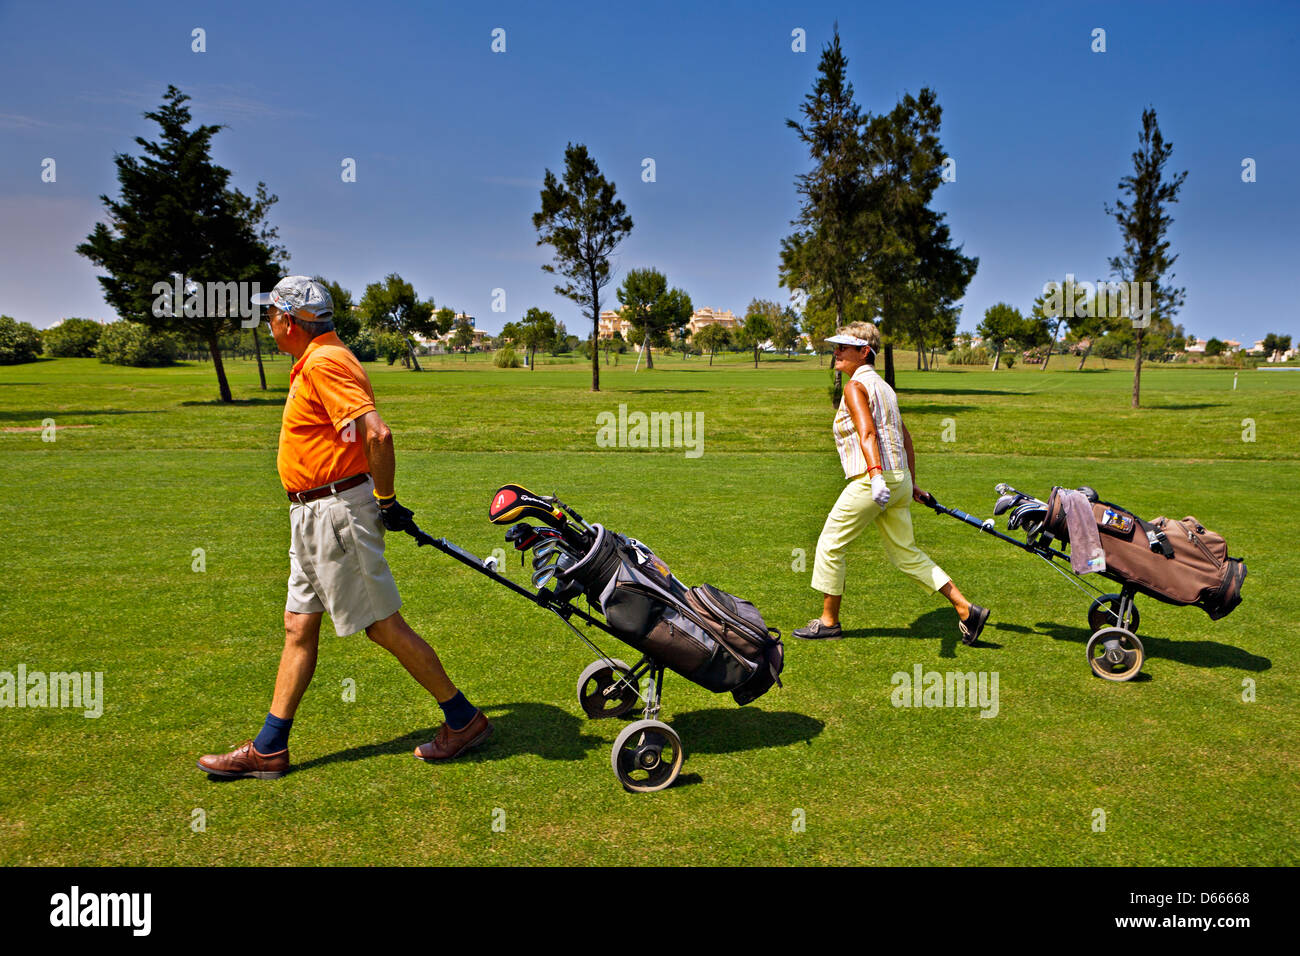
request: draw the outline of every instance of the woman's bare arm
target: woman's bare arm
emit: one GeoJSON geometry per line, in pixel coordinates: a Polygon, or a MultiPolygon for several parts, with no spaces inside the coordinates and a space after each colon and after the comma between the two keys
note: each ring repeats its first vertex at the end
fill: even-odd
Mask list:
{"type": "Polygon", "coordinates": [[[845,400],[859,437],[861,447],[868,466],[868,475],[874,470],[878,471],[882,470],[878,438],[867,392],[859,383],[850,381],[845,390],[845,400]]]}

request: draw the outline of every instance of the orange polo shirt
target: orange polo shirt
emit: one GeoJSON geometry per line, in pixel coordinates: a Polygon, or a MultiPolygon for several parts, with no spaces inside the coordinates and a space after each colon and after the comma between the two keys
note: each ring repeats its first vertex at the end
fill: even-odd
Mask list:
{"type": "Polygon", "coordinates": [[[312,339],[303,355],[291,369],[289,394],[283,412],[277,459],[278,471],[285,490],[291,493],[303,492],[369,470],[361,434],[354,429],[345,429],[348,423],[375,409],[374,395],[366,371],[333,331],[312,339]]]}

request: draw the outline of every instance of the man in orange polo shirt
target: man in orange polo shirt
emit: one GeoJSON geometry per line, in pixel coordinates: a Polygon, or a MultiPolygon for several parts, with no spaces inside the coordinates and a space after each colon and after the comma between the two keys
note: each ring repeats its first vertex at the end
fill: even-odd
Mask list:
{"type": "Polygon", "coordinates": [[[446,718],[435,739],[414,749],[416,758],[445,761],[488,739],[493,726],[450,681],[433,649],[407,624],[400,613],[401,599],[383,553],[383,532],[414,529],[411,511],[397,502],[394,490],[395,457],[391,433],[376,409],[370,381],[360,363],[333,331],[331,295],[320,283],[303,276],[289,276],[253,301],[269,306],[268,318],[277,347],[295,358],[282,422],[276,466],[291,503],[290,577],[284,618],[286,635],[270,711],[260,734],[227,754],[202,756],[197,766],[216,777],[279,778],[289,769],[288,738],[294,715],[315,670],[322,613],[328,612],[340,637],[362,631],[392,654],[437,700],[446,718]]]}

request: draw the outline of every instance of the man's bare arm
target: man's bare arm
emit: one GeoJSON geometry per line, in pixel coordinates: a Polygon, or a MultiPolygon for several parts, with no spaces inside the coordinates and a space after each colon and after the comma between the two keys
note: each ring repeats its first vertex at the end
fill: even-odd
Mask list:
{"type": "Polygon", "coordinates": [[[363,443],[375,489],[376,496],[387,498],[394,495],[395,455],[391,432],[376,409],[372,410],[356,420],[358,437],[363,443]]]}

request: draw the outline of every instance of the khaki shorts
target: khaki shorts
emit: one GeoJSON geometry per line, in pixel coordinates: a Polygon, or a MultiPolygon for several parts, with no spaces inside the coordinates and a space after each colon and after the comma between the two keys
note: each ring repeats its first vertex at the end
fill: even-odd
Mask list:
{"type": "Polygon", "coordinates": [[[369,480],[360,485],[310,502],[290,504],[290,570],[286,611],[301,613],[328,613],[339,636],[354,634],[398,611],[402,602],[384,555],[384,529],[377,504],[373,496],[373,482],[369,480]]]}

